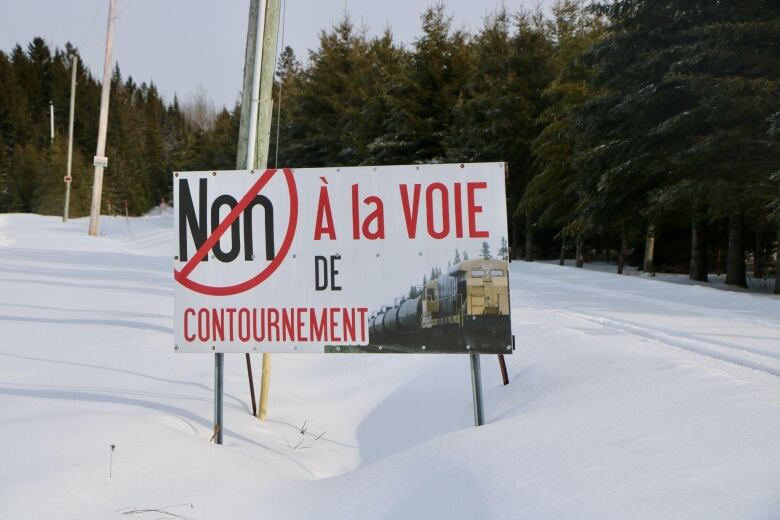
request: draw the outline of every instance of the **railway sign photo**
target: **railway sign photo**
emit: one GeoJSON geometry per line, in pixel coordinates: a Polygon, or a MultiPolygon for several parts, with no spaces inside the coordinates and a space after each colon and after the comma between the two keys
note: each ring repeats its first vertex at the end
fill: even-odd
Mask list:
{"type": "Polygon", "coordinates": [[[175,297],[175,339],[177,352],[305,352],[467,353],[508,354],[512,352],[509,293],[507,230],[503,163],[235,171],[174,172],[175,235],[177,242],[174,258],[175,297]]]}

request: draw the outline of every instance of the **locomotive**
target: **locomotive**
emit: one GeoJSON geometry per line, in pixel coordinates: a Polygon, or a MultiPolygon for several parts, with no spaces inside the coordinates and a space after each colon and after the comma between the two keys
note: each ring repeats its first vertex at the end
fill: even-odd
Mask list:
{"type": "Polygon", "coordinates": [[[429,282],[423,287],[421,295],[406,299],[395,305],[383,307],[369,318],[369,349],[392,352],[421,352],[454,353],[472,350],[477,352],[502,354],[511,351],[511,335],[508,275],[508,262],[495,259],[475,259],[462,262],[452,267],[447,274],[429,282]]]}

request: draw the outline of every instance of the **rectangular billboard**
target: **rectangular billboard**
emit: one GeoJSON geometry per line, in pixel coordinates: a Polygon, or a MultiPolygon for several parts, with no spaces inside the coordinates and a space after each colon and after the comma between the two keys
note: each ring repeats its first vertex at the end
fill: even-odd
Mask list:
{"type": "Polygon", "coordinates": [[[458,164],[237,171],[174,172],[174,192],[176,249],[174,255],[175,301],[175,349],[180,352],[288,352],[313,353],[334,352],[457,353],[511,354],[512,349],[510,316],[506,205],[503,163],[458,164]]]}

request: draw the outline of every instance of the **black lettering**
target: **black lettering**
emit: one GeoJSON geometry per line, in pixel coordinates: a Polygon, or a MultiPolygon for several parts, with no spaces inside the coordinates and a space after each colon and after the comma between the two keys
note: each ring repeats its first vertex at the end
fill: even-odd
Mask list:
{"type": "Polygon", "coordinates": [[[315,291],[322,291],[328,288],[328,277],[327,275],[328,265],[327,259],[323,256],[315,256],[315,291]],[[322,277],[320,277],[320,272],[322,272],[322,277]]]}
{"type": "MultiPolygon", "coordinates": [[[[196,251],[204,244],[207,238],[207,179],[200,179],[199,184],[199,200],[198,217],[196,215],[188,180],[184,179],[179,179],[179,199],[177,202],[179,213],[179,259],[182,261],[188,261],[188,252],[187,227],[189,227],[190,233],[193,237],[196,251]]],[[[207,261],[209,255],[204,255],[201,261],[207,261]]]]}
{"type": "Polygon", "coordinates": [[[275,258],[273,207],[271,202],[266,196],[258,195],[253,200],[244,210],[244,237],[245,261],[252,261],[254,258],[253,235],[253,228],[252,211],[255,206],[259,205],[264,208],[265,248],[266,260],[270,261],[275,258]]]}
{"type": "MultiPolygon", "coordinates": [[[[216,258],[223,262],[231,262],[237,258],[240,252],[241,245],[240,242],[240,223],[237,217],[230,226],[231,240],[231,250],[226,253],[221,250],[221,238],[214,246],[212,250],[216,258]]],[[[211,209],[211,228],[212,234],[219,226],[220,208],[224,205],[228,206],[232,209],[236,207],[237,203],[236,199],[229,195],[221,195],[215,199],[211,209]]]]}
{"type": "Polygon", "coordinates": [[[331,256],[330,280],[331,290],[334,291],[341,291],[343,287],[336,285],[336,275],[340,272],[336,268],[336,261],[341,259],[341,257],[337,255],[335,256],[331,256]]]}

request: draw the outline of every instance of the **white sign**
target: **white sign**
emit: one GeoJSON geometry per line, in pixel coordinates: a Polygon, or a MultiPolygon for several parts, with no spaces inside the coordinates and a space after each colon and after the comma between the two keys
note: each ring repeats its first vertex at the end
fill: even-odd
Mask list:
{"type": "Polygon", "coordinates": [[[507,225],[503,163],[471,164],[174,173],[175,230],[177,241],[174,265],[176,350],[182,352],[451,352],[512,353],[508,277],[507,225]]]}
{"type": "Polygon", "coordinates": [[[98,167],[107,167],[108,163],[108,158],[103,156],[94,156],[93,159],[93,166],[98,167]]]}

